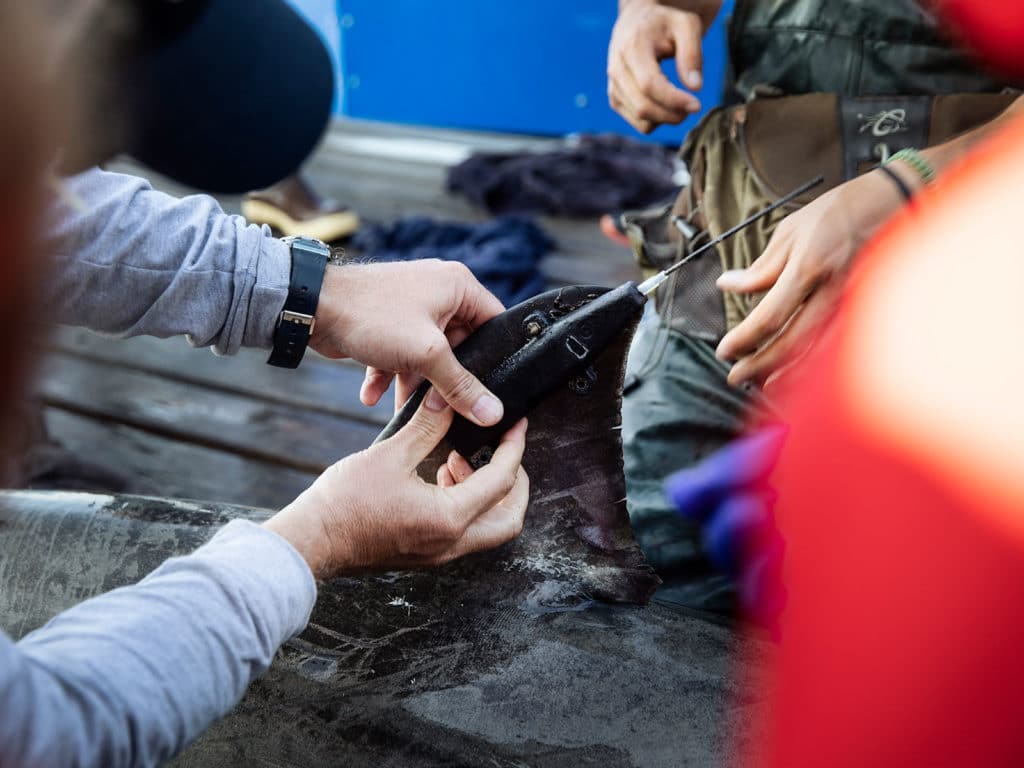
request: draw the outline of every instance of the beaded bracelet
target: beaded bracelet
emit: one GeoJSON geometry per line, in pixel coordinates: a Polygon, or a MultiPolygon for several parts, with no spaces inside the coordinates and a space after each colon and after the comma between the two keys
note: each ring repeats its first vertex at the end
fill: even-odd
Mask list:
{"type": "Polygon", "coordinates": [[[902,160],[914,170],[917,172],[925,184],[927,184],[934,180],[936,174],[934,169],[931,165],[917,149],[907,148],[898,151],[885,160],[883,164],[887,165],[898,160],[902,160]]]}

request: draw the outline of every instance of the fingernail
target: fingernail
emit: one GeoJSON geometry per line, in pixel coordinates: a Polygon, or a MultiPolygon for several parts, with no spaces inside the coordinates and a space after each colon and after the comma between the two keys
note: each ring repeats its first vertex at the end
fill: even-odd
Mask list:
{"type": "Polygon", "coordinates": [[[723,272],[716,281],[716,285],[719,286],[726,284],[737,278],[737,276],[741,274],[741,270],[728,270],[723,272]]]}
{"type": "Polygon", "coordinates": [[[687,74],[687,82],[690,88],[694,90],[699,90],[702,86],[703,81],[701,71],[693,70],[687,74]]]}
{"type": "Polygon", "coordinates": [[[442,411],[449,405],[435,388],[431,388],[427,396],[425,403],[426,409],[437,412],[442,411]]]}
{"type": "Polygon", "coordinates": [[[491,425],[499,421],[503,412],[502,404],[492,395],[487,394],[481,396],[476,402],[472,409],[472,413],[481,424],[486,425],[491,425]]]}

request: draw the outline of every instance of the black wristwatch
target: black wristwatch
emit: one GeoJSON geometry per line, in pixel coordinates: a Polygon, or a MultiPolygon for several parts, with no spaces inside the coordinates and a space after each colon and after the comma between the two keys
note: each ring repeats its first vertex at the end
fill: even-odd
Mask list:
{"type": "Polygon", "coordinates": [[[296,368],[302,359],[315,325],[315,317],[326,266],[331,254],[329,246],[318,240],[301,237],[292,237],[283,239],[291,248],[291,269],[288,295],[277,324],[273,339],[273,347],[268,363],[274,366],[286,368],[296,368]]]}

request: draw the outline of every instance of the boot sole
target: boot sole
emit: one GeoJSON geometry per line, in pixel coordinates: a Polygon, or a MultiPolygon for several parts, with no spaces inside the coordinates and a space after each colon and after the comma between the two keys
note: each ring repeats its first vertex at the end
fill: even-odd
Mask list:
{"type": "Polygon", "coordinates": [[[296,220],[279,208],[259,200],[245,200],[241,206],[242,214],[250,223],[268,225],[285,236],[296,236],[307,237],[329,242],[349,236],[359,228],[360,221],[356,212],[344,211],[304,221],[296,220]]]}

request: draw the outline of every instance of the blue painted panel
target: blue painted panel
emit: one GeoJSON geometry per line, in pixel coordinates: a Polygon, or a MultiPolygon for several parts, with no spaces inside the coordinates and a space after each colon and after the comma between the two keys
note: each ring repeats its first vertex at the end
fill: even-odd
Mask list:
{"type": "Polygon", "coordinates": [[[338,23],[337,6],[337,0],[288,0],[289,4],[295,8],[319,33],[330,52],[335,68],[335,73],[338,90],[335,101],[335,113],[341,112],[342,80],[340,67],[341,57],[340,27],[338,23]]]}
{"type": "MultiPolygon", "coordinates": [[[[616,0],[518,0],[514,3],[473,0],[339,0],[344,99],[342,111],[351,117],[403,123],[554,135],[576,132],[616,132],[640,136],[608,106],[606,94],[606,53],[617,6],[616,0]]],[[[727,8],[705,38],[705,88],[700,97],[706,109],[719,102],[726,65],[724,20],[727,8]]],[[[676,144],[697,119],[695,115],[680,127],[660,128],[653,139],[676,144]]],[[[670,61],[664,69],[678,83],[670,61]]]]}

